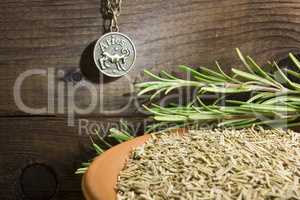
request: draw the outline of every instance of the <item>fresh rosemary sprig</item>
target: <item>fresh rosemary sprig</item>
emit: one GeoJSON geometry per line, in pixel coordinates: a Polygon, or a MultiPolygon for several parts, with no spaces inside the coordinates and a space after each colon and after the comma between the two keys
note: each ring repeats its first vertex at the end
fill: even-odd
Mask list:
{"type": "MultiPolygon", "coordinates": [[[[115,128],[111,128],[109,131],[110,134],[106,137],[102,137],[99,133],[99,130],[95,130],[95,132],[94,137],[90,136],[91,141],[93,150],[96,152],[96,155],[100,155],[105,151],[112,147],[111,141],[108,140],[111,139],[118,144],[134,138],[127,132],[131,131],[124,121],[120,120],[120,127],[119,129],[115,128]]],[[[75,174],[84,174],[87,170],[92,161],[91,159],[91,161],[82,163],[80,168],[76,170],[75,174]]]]}
{"type": "MultiPolygon", "coordinates": [[[[156,122],[150,125],[148,132],[159,129],[162,127],[168,128],[173,127],[192,126],[199,123],[217,123],[219,127],[231,127],[240,128],[251,127],[255,125],[267,125],[273,127],[287,127],[300,126],[300,84],[291,80],[290,77],[300,81],[300,61],[292,54],[288,55],[296,66],[296,70],[291,70],[287,68],[282,69],[274,62],[272,63],[273,73],[270,73],[264,70],[249,56],[244,57],[237,48],[237,52],[247,71],[242,71],[238,69],[232,69],[233,75],[228,75],[223,71],[218,62],[215,63],[219,71],[215,71],[201,66],[199,71],[182,65],[178,68],[191,75],[193,80],[178,78],[162,70],[160,77],[146,70],[145,73],[155,80],[136,84],[139,96],[151,93],[149,100],[153,99],[161,94],[168,95],[171,91],[182,88],[190,87],[196,89],[196,96],[192,101],[185,106],[179,105],[172,105],[164,107],[154,104],[150,107],[144,106],[153,116],[156,122]],[[219,104],[224,99],[224,95],[233,94],[243,94],[248,92],[252,95],[245,101],[238,101],[234,99],[225,100],[224,105],[219,104]],[[208,105],[204,104],[201,99],[204,95],[212,93],[222,96],[214,102],[208,105]]],[[[110,133],[109,137],[118,143],[126,141],[133,138],[129,133],[124,122],[121,122],[121,129],[110,129],[110,133]]],[[[112,146],[96,132],[98,143],[91,137],[93,149],[99,155],[112,146]]],[[[91,162],[85,162],[76,172],[76,174],[84,174],[91,162]]]]}
{"type": "Polygon", "coordinates": [[[179,66],[180,69],[191,75],[192,80],[187,80],[176,77],[164,71],[158,76],[148,71],[144,72],[155,80],[135,85],[139,91],[138,95],[142,95],[150,93],[150,101],[162,93],[166,95],[173,90],[185,87],[193,87],[196,91],[196,96],[192,102],[186,106],[168,106],[164,107],[153,104],[150,108],[146,106],[145,107],[154,117],[155,121],[184,123],[195,122],[218,122],[218,126],[242,128],[252,126],[253,124],[274,126],[279,127],[290,127],[300,125],[300,84],[291,80],[290,75],[299,80],[300,74],[300,61],[292,54],[289,55],[298,70],[293,71],[289,69],[281,69],[274,61],[272,66],[274,72],[270,73],[264,70],[249,56],[244,57],[241,52],[237,49],[238,54],[246,69],[244,71],[233,68],[231,76],[225,73],[216,61],[218,72],[201,66],[199,71],[185,66],[179,66]],[[217,94],[223,96],[227,94],[248,93],[252,95],[245,101],[238,101],[231,99],[224,101],[225,105],[218,105],[222,98],[218,99],[216,102],[206,106],[201,100],[202,96],[208,93],[217,94]]]}

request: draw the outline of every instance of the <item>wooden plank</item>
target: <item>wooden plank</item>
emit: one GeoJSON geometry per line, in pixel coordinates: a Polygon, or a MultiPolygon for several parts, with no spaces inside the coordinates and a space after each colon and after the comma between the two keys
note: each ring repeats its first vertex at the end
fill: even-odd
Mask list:
{"type": "MultiPolygon", "coordinates": [[[[22,97],[25,104],[35,108],[47,106],[49,100],[53,99],[55,106],[54,115],[60,114],[59,109],[64,116],[68,110],[70,91],[79,85],[86,86],[90,83],[95,87],[99,94],[92,113],[104,116],[111,115],[128,116],[135,112],[134,102],[130,101],[131,84],[136,81],[144,79],[142,72],[146,68],[157,72],[163,69],[173,71],[178,64],[184,64],[194,66],[211,65],[216,58],[228,69],[232,65],[239,65],[234,53],[234,48],[239,47],[245,52],[257,58],[260,63],[272,58],[282,58],[290,51],[299,53],[300,3],[296,0],[283,1],[251,0],[215,0],[209,1],[201,0],[197,1],[181,0],[166,1],[160,0],[142,0],[138,1],[130,0],[124,1],[123,8],[123,13],[119,19],[121,31],[133,38],[137,46],[138,54],[136,66],[129,76],[104,83],[99,83],[97,70],[92,64],[91,53],[93,42],[103,34],[103,20],[99,11],[100,1],[67,0],[53,1],[54,0],[34,1],[1,0],[0,7],[0,116],[23,114],[14,101],[13,87],[17,78],[24,72],[31,69],[40,69],[50,73],[53,68],[55,72],[54,83],[48,84],[46,76],[38,75],[27,78],[22,85],[22,97]],[[54,91],[54,97],[48,96],[48,87],[54,91]],[[114,113],[104,111],[116,111],[114,113]],[[99,96],[104,97],[101,101],[99,96]],[[62,100],[66,102],[59,104],[62,100]],[[102,110],[97,109],[102,106],[102,110]]],[[[76,91],[75,104],[82,108],[90,105],[92,93],[82,87],[76,91]]],[[[43,113],[48,115],[53,113],[49,110],[43,113]]]]}
{"type": "MultiPolygon", "coordinates": [[[[94,156],[94,152],[90,147],[90,140],[84,128],[86,124],[91,129],[96,128],[95,124],[104,130],[116,126],[119,119],[115,118],[107,119],[94,118],[76,119],[76,124],[73,128],[68,126],[65,118],[38,117],[26,118],[10,117],[12,118],[0,118],[0,195],[0,199],[11,200],[29,199],[33,200],[44,199],[42,200],[53,199],[76,200],[82,199],[80,185],[81,177],[74,174],[75,170],[80,167],[80,163],[86,161],[94,156]]],[[[137,127],[142,125],[141,120],[136,118],[128,119],[129,123],[134,123],[137,127]]]]}
{"type": "Polygon", "coordinates": [[[234,55],[234,47],[240,47],[244,52],[253,56],[261,63],[272,58],[280,59],[286,56],[289,51],[299,53],[300,13],[299,15],[300,4],[298,0],[278,1],[256,0],[198,0],[194,1],[184,0],[165,1],[161,0],[124,0],[123,13],[119,19],[121,31],[133,38],[136,43],[138,54],[136,66],[129,76],[113,80],[99,79],[97,69],[93,66],[91,55],[94,41],[103,34],[103,22],[100,11],[100,2],[96,0],[87,1],[81,0],[53,0],[33,1],[1,0],[0,5],[0,174],[0,199],[10,200],[29,199],[55,199],[73,200],[82,199],[80,188],[80,178],[73,173],[80,163],[94,155],[88,148],[89,140],[82,127],[83,135],[79,134],[79,119],[76,118],[74,127],[69,127],[66,115],[72,102],[82,108],[90,105],[91,97],[96,96],[95,109],[89,114],[82,116],[97,123],[90,123],[88,128],[102,127],[104,132],[118,120],[118,116],[123,116],[140,125],[135,99],[131,99],[132,83],[145,79],[142,72],[146,68],[158,73],[161,69],[175,71],[178,64],[184,64],[196,67],[200,65],[211,65],[217,58],[228,71],[231,65],[241,65],[234,55]],[[53,101],[56,109],[45,112],[40,116],[21,117],[25,114],[16,105],[13,94],[13,88],[18,77],[23,73],[34,68],[49,74],[54,73],[54,82],[48,82],[46,75],[37,75],[28,77],[22,85],[22,97],[25,104],[37,108],[46,106],[53,101]],[[90,85],[96,88],[91,94],[85,87],[90,85]],[[75,91],[75,98],[67,99],[73,96],[72,89],[82,86],[75,91]],[[54,94],[48,96],[48,89],[54,94]]]}
{"type": "MultiPolygon", "coordinates": [[[[77,118],[75,127],[68,127],[66,118],[48,117],[22,117],[24,118],[14,117],[7,118],[1,117],[0,123],[0,199],[11,200],[29,199],[32,200],[46,200],[50,199],[55,200],[76,200],[83,199],[80,187],[81,177],[74,174],[75,170],[80,167],[80,163],[92,158],[96,154],[90,147],[90,141],[87,133],[91,130],[97,127],[102,128],[100,134],[105,134],[109,127],[117,127],[119,118],[77,118]]],[[[144,120],[139,118],[132,118],[127,120],[130,126],[135,126],[139,133],[142,133],[144,120]]]]}

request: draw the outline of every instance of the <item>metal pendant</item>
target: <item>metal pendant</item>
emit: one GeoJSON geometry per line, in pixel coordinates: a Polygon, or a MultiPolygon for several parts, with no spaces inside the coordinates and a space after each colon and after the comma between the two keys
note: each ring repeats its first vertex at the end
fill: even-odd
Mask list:
{"type": "Polygon", "coordinates": [[[117,32],[109,32],[101,37],[97,42],[94,49],[94,60],[96,65],[101,72],[106,75],[110,77],[120,77],[127,74],[131,70],[134,65],[136,57],[136,49],[134,44],[131,39],[127,36],[121,33],[117,32]]]}

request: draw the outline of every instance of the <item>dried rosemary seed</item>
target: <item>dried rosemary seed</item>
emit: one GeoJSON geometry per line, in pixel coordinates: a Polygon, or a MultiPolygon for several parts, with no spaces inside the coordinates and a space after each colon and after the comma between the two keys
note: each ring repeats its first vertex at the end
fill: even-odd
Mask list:
{"type": "Polygon", "coordinates": [[[193,130],[189,130],[186,135],[180,136],[168,133],[154,134],[150,140],[143,146],[138,148],[133,151],[125,167],[119,176],[117,186],[118,200],[183,200],[216,199],[300,199],[300,139],[299,134],[289,130],[287,131],[280,129],[267,130],[261,129],[257,130],[253,129],[231,130],[209,130],[205,129],[193,130]]]}

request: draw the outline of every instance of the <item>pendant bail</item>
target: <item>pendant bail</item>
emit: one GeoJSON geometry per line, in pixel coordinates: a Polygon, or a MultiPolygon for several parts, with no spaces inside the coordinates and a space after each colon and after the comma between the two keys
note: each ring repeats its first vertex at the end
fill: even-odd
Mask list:
{"type": "Polygon", "coordinates": [[[125,75],[131,70],[134,65],[136,58],[136,49],[134,44],[132,40],[127,36],[119,32],[118,18],[121,13],[121,8],[122,0],[105,0],[106,8],[104,11],[104,24],[105,32],[110,31],[99,38],[95,45],[94,52],[94,60],[96,65],[101,73],[106,75],[110,77],[120,77],[125,75]]]}

